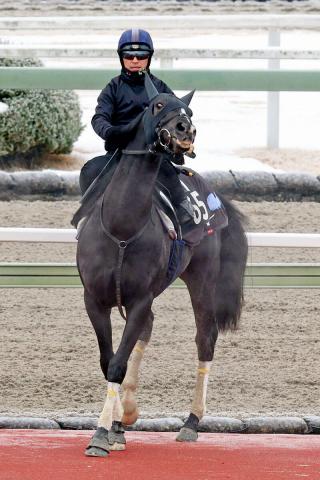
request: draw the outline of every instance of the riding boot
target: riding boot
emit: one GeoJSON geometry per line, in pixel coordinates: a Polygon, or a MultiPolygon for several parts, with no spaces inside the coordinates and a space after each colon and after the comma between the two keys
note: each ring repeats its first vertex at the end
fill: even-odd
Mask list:
{"type": "Polygon", "coordinates": [[[194,211],[191,203],[188,198],[185,198],[180,204],[176,206],[176,212],[181,226],[189,224],[190,224],[191,227],[194,223],[194,211]]]}
{"type": "MultiPolygon", "coordinates": [[[[100,197],[110,181],[117,166],[120,158],[120,153],[115,155],[112,153],[108,153],[105,155],[96,157],[86,163],[82,168],[80,174],[80,188],[83,198],[81,201],[81,205],[72,218],[71,223],[76,229],[81,219],[90,215],[97,200],[100,197]],[[89,188],[93,183],[98,176],[98,178],[91,191],[89,188]],[[105,167],[107,168],[99,179],[100,174],[105,167]],[[88,188],[89,190],[89,196],[87,193],[88,188]]],[[[81,230],[85,223],[86,222],[82,222],[82,226],[79,226],[78,234],[79,236],[81,230]]]]}

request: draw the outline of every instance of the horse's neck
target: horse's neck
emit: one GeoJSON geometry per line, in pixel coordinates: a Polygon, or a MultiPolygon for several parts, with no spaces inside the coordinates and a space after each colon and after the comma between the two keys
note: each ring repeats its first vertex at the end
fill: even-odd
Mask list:
{"type": "MultiPolygon", "coordinates": [[[[144,153],[142,154],[122,154],[120,162],[107,189],[104,199],[103,212],[103,219],[105,224],[113,235],[120,239],[127,239],[137,233],[146,223],[150,217],[152,202],[152,195],[160,164],[160,155],[156,155],[144,153]]],[[[130,151],[146,151],[146,147],[142,125],[140,125],[135,137],[127,146],[125,150],[130,151]]]]}

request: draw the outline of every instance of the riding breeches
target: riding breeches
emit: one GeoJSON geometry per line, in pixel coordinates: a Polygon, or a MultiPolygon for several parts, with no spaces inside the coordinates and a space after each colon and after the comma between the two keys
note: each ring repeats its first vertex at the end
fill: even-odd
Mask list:
{"type": "MultiPolygon", "coordinates": [[[[108,153],[101,156],[95,157],[87,162],[81,169],[79,182],[82,195],[83,195],[93,181],[107,164],[106,174],[111,178],[119,162],[121,154],[116,154],[112,159],[113,153],[108,153]]],[[[180,182],[178,174],[173,164],[168,160],[164,158],[161,164],[157,180],[158,183],[164,186],[167,191],[174,206],[175,205],[179,205],[186,197],[185,191],[180,182]]]]}

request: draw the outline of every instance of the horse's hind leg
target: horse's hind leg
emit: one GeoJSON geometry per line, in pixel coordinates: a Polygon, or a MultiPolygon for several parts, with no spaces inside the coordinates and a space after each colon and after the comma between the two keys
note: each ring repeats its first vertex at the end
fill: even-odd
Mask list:
{"type": "Polygon", "coordinates": [[[150,339],[152,331],[154,315],[151,311],[146,325],[133,350],[129,360],[126,375],[122,384],[123,393],[122,400],[122,404],[124,411],[122,421],[125,425],[132,425],[137,419],[139,415],[135,396],[138,383],[139,368],[147,345],[150,339]]]}
{"type": "Polygon", "coordinates": [[[218,330],[215,318],[214,300],[215,278],[214,269],[209,275],[202,275],[185,275],[184,278],[187,284],[189,291],[195,316],[196,326],[197,331],[196,336],[196,342],[199,362],[198,364],[196,384],[190,414],[184,425],[177,436],[177,441],[193,441],[197,440],[197,430],[200,419],[203,417],[206,407],[206,397],[209,372],[213,358],[215,345],[218,335],[218,330]]]}

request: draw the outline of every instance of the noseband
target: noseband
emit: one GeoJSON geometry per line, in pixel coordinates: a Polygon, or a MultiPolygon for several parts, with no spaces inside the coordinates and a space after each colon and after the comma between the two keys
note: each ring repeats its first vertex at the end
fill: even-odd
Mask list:
{"type": "Polygon", "coordinates": [[[179,118],[186,120],[190,127],[192,124],[191,120],[185,112],[181,112],[166,117],[159,122],[156,128],[157,139],[153,144],[155,148],[159,145],[163,148],[163,150],[172,155],[175,155],[173,151],[169,147],[172,139],[177,139],[177,136],[171,132],[164,126],[170,121],[175,118],[179,118]],[[163,141],[164,133],[167,138],[167,141],[163,141]]]}
{"type": "Polygon", "coordinates": [[[159,153],[158,146],[159,148],[159,144],[165,152],[173,156],[176,154],[169,148],[170,143],[173,138],[177,139],[177,137],[164,126],[171,120],[177,117],[180,117],[188,122],[191,127],[192,123],[186,112],[181,112],[179,113],[175,113],[160,120],[155,129],[157,139],[151,144],[147,150],[129,150],[125,149],[121,152],[127,155],[138,155],[150,153],[159,153]],[[163,134],[167,135],[167,141],[163,141],[163,134]]]}

